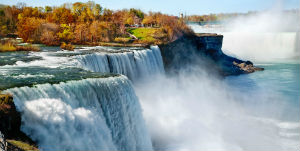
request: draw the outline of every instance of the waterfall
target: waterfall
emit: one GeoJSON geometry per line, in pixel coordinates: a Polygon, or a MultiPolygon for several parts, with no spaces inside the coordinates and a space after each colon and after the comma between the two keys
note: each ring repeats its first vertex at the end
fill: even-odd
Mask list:
{"type": "Polygon", "coordinates": [[[13,94],[16,107],[22,114],[22,131],[37,142],[41,150],[152,150],[152,146],[151,141],[145,126],[140,105],[131,83],[125,76],[107,78],[89,79],[74,81],[62,82],[58,84],[43,84],[32,87],[25,87],[8,89],[7,92],[13,94]]]}
{"type": "Polygon", "coordinates": [[[299,51],[300,53],[300,31],[298,31],[296,35],[295,48],[295,52],[298,57],[300,56],[299,51]]]}
{"type": "Polygon", "coordinates": [[[225,53],[236,56],[242,59],[257,61],[269,61],[277,59],[285,59],[292,58],[296,56],[295,50],[297,47],[297,42],[299,45],[299,41],[297,41],[297,32],[280,32],[266,33],[234,32],[226,32],[221,34],[225,35],[224,36],[223,43],[223,49],[225,53]]]}
{"type": "Polygon", "coordinates": [[[158,46],[151,46],[151,49],[137,50],[133,50],[124,52],[114,53],[107,53],[101,52],[84,55],[77,56],[77,66],[84,68],[84,69],[96,72],[109,73],[114,73],[126,75],[129,79],[133,80],[139,78],[144,78],[150,75],[164,73],[164,69],[161,55],[160,50],[158,46]]]}

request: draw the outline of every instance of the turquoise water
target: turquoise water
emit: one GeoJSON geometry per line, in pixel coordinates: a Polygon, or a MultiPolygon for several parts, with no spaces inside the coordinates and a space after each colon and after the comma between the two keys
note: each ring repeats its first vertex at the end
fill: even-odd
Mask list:
{"type": "Polygon", "coordinates": [[[279,120],[299,122],[300,118],[299,116],[300,114],[300,65],[299,61],[283,61],[285,62],[269,63],[259,64],[257,65],[266,69],[263,71],[237,76],[231,76],[226,78],[225,81],[231,85],[238,93],[242,93],[245,97],[249,98],[245,100],[251,102],[241,102],[245,104],[245,105],[254,107],[261,108],[256,105],[267,106],[267,107],[262,108],[260,112],[274,111],[267,116],[279,119],[279,120]]]}

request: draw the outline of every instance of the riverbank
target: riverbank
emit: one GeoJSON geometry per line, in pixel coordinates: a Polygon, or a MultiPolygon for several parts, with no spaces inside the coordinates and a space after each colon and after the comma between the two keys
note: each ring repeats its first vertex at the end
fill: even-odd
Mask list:
{"type": "MultiPolygon", "coordinates": [[[[149,48],[151,44],[152,45],[156,45],[166,43],[168,43],[166,33],[163,33],[162,28],[154,28],[148,27],[146,28],[128,28],[126,29],[128,36],[127,38],[117,37],[114,41],[106,42],[86,42],[83,44],[79,44],[79,46],[97,46],[118,47],[145,47],[149,48]]],[[[48,46],[41,43],[39,44],[22,43],[23,41],[22,39],[18,38],[4,38],[1,40],[0,47],[0,52],[4,52],[25,51],[38,51],[40,50],[40,46],[48,46]]],[[[76,42],[75,44],[74,44],[62,42],[61,45],[57,45],[55,46],[60,46],[60,49],[73,51],[77,46],[76,42]]]]}
{"type": "Polygon", "coordinates": [[[21,46],[22,45],[13,44],[9,41],[10,42],[0,43],[0,52],[8,52],[23,51],[40,51],[40,48],[36,46],[34,46],[30,44],[21,46]]]}

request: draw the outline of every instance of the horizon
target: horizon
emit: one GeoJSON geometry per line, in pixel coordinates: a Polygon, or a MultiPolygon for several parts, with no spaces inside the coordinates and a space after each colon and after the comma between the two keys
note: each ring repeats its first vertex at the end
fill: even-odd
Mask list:
{"type": "MultiPolygon", "coordinates": [[[[94,2],[100,4],[102,7],[107,8],[114,10],[119,10],[133,8],[140,9],[145,12],[150,12],[148,11],[157,12],[161,12],[166,14],[175,15],[177,16],[182,13],[188,15],[202,15],[209,14],[232,13],[246,13],[250,11],[264,11],[270,9],[274,7],[278,7],[285,10],[298,9],[300,4],[298,0],[267,0],[263,1],[257,0],[246,0],[240,1],[230,0],[226,2],[220,0],[202,1],[191,0],[187,3],[183,1],[177,0],[167,0],[163,2],[157,2],[158,0],[149,1],[135,0],[120,1],[114,0],[104,0],[100,1],[98,0],[94,0],[94,2]],[[165,5],[170,5],[166,8],[165,5]]],[[[36,7],[55,6],[60,6],[66,3],[84,2],[88,2],[90,0],[65,0],[53,2],[54,1],[50,2],[50,0],[46,0],[39,2],[32,0],[17,0],[13,1],[7,0],[3,0],[0,4],[13,6],[19,3],[24,3],[28,6],[36,7]]]]}

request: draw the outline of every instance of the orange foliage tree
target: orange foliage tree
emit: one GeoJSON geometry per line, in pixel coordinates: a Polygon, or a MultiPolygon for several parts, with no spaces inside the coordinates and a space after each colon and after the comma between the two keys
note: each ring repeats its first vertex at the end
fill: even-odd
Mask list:
{"type": "Polygon", "coordinates": [[[100,42],[112,42],[117,38],[121,39],[129,37],[126,29],[133,25],[145,26],[148,27],[157,28],[160,30],[156,30],[155,36],[164,41],[171,41],[186,33],[191,33],[191,31],[182,20],[174,16],[165,15],[161,13],[156,13],[150,12],[147,14],[138,9],[133,8],[128,10],[127,9],[114,11],[106,8],[102,8],[99,4],[90,1],[85,3],[79,2],[71,4],[65,4],[59,7],[55,7],[45,6],[44,8],[40,7],[26,7],[26,4],[21,3],[16,6],[10,6],[0,7],[0,36],[3,36],[7,34],[16,32],[25,42],[42,43],[48,45],[59,45],[63,42],[77,44],[89,44],[91,43],[96,44],[100,42]]]}

